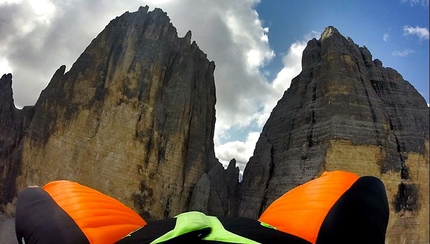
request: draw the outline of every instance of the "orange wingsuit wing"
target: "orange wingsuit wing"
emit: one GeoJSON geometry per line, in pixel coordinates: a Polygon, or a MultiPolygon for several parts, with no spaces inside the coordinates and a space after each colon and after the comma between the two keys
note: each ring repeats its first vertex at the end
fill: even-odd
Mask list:
{"type": "Polygon", "coordinates": [[[312,243],[316,243],[320,228],[327,214],[334,204],[340,197],[344,193],[350,188],[359,177],[355,174],[347,172],[337,171],[331,172],[324,172],[321,177],[308,182],[293,189],[286,193],[275,201],[264,211],[259,220],[275,227],[279,230],[285,232],[298,236],[312,243]]]}
{"type": "Polygon", "coordinates": [[[117,200],[88,187],[79,184],[75,182],[65,181],[54,181],[45,185],[43,188],[54,200],[76,223],[88,239],[90,243],[94,244],[103,243],[114,243],[131,232],[147,224],[137,213],[117,200]]]}

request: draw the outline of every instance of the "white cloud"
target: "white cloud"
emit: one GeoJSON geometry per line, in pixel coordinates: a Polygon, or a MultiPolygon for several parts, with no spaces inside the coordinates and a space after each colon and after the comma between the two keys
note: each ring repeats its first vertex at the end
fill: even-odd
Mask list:
{"type": "Polygon", "coordinates": [[[297,41],[290,46],[287,54],[283,57],[283,61],[284,67],[277,75],[272,85],[275,90],[284,92],[283,91],[289,87],[292,79],[293,78],[298,75],[301,70],[301,63],[302,53],[305,48],[307,44],[305,41],[297,41]]]}
{"type": "Polygon", "coordinates": [[[403,3],[410,3],[411,7],[412,6],[420,4],[423,6],[429,6],[429,0],[402,0],[403,3]]]}
{"type": "Polygon", "coordinates": [[[10,72],[10,68],[13,68],[13,87],[15,103],[17,107],[34,104],[43,88],[44,89],[57,68],[64,64],[69,68],[90,42],[108,23],[112,19],[128,10],[135,11],[142,3],[138,1],[96,1],[74,0],[65,1],[53,0],[22,0],[18,1],[0,1],[0,34],[0,49],[3,59],[2,63],[7,63],[9,67],[1,64],[0,69],[1,74],[10,72]]]}
{"type": "MultiPolygon", "coordinates": [[[[264,103],[261,110],[253,116],[256,123],[258,127],[262,127],[265,123],[277,102],[282,96],[285,90],[287,90],[290,86],[292,79],[300,73],[301,69],[301,63],[302,53],[307,44],[306,41],[296,41],[295,43],[291,44],[286,55],[283,56],[282,59],[284,66],[277,74],[276,77],[271,84],[271,89],[270,93],[268,93],[264,103]]],[[[308,38],[311,36],[308,35],[304,38],[308,38]]]]}
{"type": "Polygon", "coordinates": [[[172,1],[175,1],[173,0],[144,0],[143,2],[146,4],[151,5],[164,4],[168,3],[172,1]]]}
{"type": "MultiPolygon", "coordinates": [[[[276,56],[269,45],[269,28],[263,26],[254,7],[260,0],[219,0],[215,1],[183,0],[146,1],[138,0],[123,1],[117,0],[109,1],[95,0],[91,1],[81,0],[28,0],[0,1],[0,33],[8,33],[0,36],[0,50],[2,54],[0,61],[0,73],[9,73],[13,71],[13,85],[15,102],[18,107],[34,104],[40,94],[58,67],[64,64],[69,68],[90,42],[111,20],[127,11],[136,11],[139,6],[148,4],[151,9],[158,7],[167,12],[173,24],[177,28],[179,36],[184,36],[188,29],[192,31],[192,38],[216,65],[215,76],[217,92],[215,140],[217,156],[224,160],[233,157],[244,164],[252,153],[258,132],[251,132],[244,141],[228,142],[230,135],[235,130],[247,130],[258,131],[266,121],[276,103],[290,84],[291,79],[300,72],[301,54],[306,42],[299,41],[291,45],[282,59],[285,67],[279,72],[272,83],[266,79],[264,67],[276,56]],[[221,140],[227,144],[222,145],[221,140]]],[[[306,39],[314,37],[317,32],[311,32],[306,39]]]]}
{"type": "Polygon", "coordinates": [[[421,41],[422,40],[428,40],[429,38],[429,30],[426,28],[415,26],[417,27],[405,26],[403,28],[403,35],[415,35],[419,37],[421,41]]]}
{"type": "MultiPolygon", "coordinates": [[[[303,51],[307,44],[307,40],[315,37],[319,33],[313,32],[304,37],[305,41],[297,41],[290,45],[286,54],[282,58],[284,66],[277,74],[276,77],[270,85],[270,89],[265,94],[265,99],[260,105],[260,109],[249,117],[253,123],[254,127],[252,129],[253,131],[257,130],[260,131],[266,122],[277,102],[281,98],[284,91],[290,88],[291,80],[301,72],[301,60],[303,51]]],[[[233,141],[222,144],[220,139],[229,140],[224,136],[235,132],[236,128],[229,128],[226,130],[219,130],[215,137],[215,149],[216,155],[225,166],[232,158],[236,158],[238,164],[241,170],[252,155],[257,140],[259,136],[259,132],[251,132],[248,136],[245,141],[233,141]]],[[[244,130],[251,130],[249,125],[240,129],[244,130]]]]}
{"type": "Polygon", "coordinates": [[[253,150],[261,132],[249,132],[247,136],[245,141],[233,141],[220,145],[216,148],[218,158],[222,164],[226,167],[232,158],[235,158],[238,166],[242,173],[245,167],[245,166],[249,159],[253,154],[253,150]]]}
{"type": "Polygon", "coordinates": [[[306,41],[310,40],[314,38],[318,39],[320,37],[321,33],[316,31],[312,31],[310,32],[306,34],[305,34],[303,39],[306,41]]]}
{"type": "Polygon", "coordinates": [[[407,48],[407,49],[402,50],[404,51],[395,51],[391,54],[394,56],[397,56],[404,57],[409,55],[410,54],[414,53],[415,51],[411,49],[407,48]]]}
{"type": "Polygon", "coordinates": [[[271,93],[271,87],[260,69],[269,62],[275,55],[268,43],[268,28],[263,26],[253,6],[259,1],[242,0],[234,1],[227,0],[209,1],[186,0],[174,2],[162,7],[170,16],[180,35],[184,35],[188,29],[192,30],[193,38],[207,55],[210,60],[214,60],[216,64],[215,77],[217,92],[217,102],[216,106],[217,118],[215,133],[221,138],[226,138],[230,128],[242,129],[253,123],[254,119],[253,115],[257,113],[259,108],[265,101],[268,93],[271,93]],[[183,4],[188,8],[181,10],[183,4]]]}
{"type": "Polygon", "coordinates": [[[0,74],[1,77],[2,75],[7,73],[11,73],[13,72],[13,68],[10,65],[8,60],[4,58],[1,58],[0,61],[0,71],[3,71],[0,74]]]}
{"type": "Polygon", "coordinates": [[[388,42],[389,38],[389,34],[388,33],[384,33],[383,36],[383,41],[388,42]]]}

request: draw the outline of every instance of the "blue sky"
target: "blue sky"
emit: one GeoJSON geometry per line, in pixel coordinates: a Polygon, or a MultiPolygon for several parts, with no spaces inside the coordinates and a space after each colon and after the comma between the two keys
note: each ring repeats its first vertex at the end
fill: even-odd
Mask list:
{"type": "Polygon", "coordinates": [[[345,36],[352,38],[357,45],[367,47],[375,58],[380,59],[386,67],[393,67],[429,101],[429,0],[376,0],[372,1],[346,0],[215,0],[211,1],[193,0],[91,0],[0,0],[0,74],[12,73],[15,105],[19,108],[34,104],[56,70],[63,64],[69,69],[90,42],[111,20],[127,11],[134,12],[141,6],[149,5],[151,11],[155,7],[165,10],[180,36],[184,36],[188,30],[192,30],[192,38],[216,65],[215,76],[217,97],[215,134],[214,139],[216,155],[224,165],[235,157],[242,171],[252,153],[262,128],[274,107],[292,80],[301,70],[301,56],[308,40],[319,36],[326,26],[334,26],[345,36]]]}
{"type": "MultiPolygon", "coordinates": [[[[429,101],[429,45],[428,36],[429,10],[428,1],[409,1],[393,0],[359,1],[355,0],[343,1],[320,1],[316,0],[294,1],[273,0],[263,1],[256,5],[256,10],[262,20],[263,25],[270,30],[268,34],[270,47],[278,54],[285,52],[287,46],[312,31],[320,32],[327,26],[331,25],[335,27],[345,36],[351,37],[357,45],[368,47],[374,58],[380,59],[386,67],[391,67],[397,70],[406,80],[410,81],[421,94],[429,101]],[[418,27],[427,29],[427,37],[420,37],[416,34],[406,34],[405,27],[414,28],[418,27]]],[[[266,68],[275,71],[282,68],[281,56],[277,55],[266,68]]]]}

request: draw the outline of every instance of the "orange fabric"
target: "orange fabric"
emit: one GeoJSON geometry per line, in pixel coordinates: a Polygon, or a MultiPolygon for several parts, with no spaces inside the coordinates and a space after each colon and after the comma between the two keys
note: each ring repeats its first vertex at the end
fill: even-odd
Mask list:
{"type": "Polygon", "coordinates": [[[260,221],[271,225],[281,231],[295,235],[304,239],[312,243],[316,242],[319,230],[323,222],[329,211],[342,194],[348,190],[359,177],[355,174],[347,172],[337,171],[331,172],[324,172],[321,177],[294,188],[279,198],[270,205],[260,217],[260,221]]]}
{"type": "Polygon", "coordinates": [[[54,181],[45,185],[43,188],[54,200],[76,223],[88,239],[90,243],[94,244],[103,243],[113,243],[135,230],[147,224],[137,213],[117,200],[88,187],[79,184],[75,182],[65,181],[54,181]]]}

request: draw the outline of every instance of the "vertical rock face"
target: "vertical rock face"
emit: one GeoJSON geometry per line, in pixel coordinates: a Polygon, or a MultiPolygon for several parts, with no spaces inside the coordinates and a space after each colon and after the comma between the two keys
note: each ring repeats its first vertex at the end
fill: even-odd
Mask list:
{"type": "Polygon", "coordinates": [[[302,65],[303,70],[292,82],[291,86],[277,104],[263,129],[252,157],[246,167],[240,190],[240,205],[238,209],[239,215],[255,218],[274,200],[290,189],[318,176],[325,170],[344,170],[354,172],[360,175],[372,175],[381,178],[386,186],[391,209],[390,221],[387,234],[387,243],[399,243],[406,240],[412,243],[428,243],[429,187],[429,110],[425,101],[409,82],[405,81],[399,73],[393,69],[383,67],[381,61],[372,59],[370,52],[364,47],[358,47],[351,39],[343,37],[334,27],[326,27],[319,40],[314,39],[309,42],[303,54],[302,65]]]}
{"type": "Polygon", "coordinates": [[[15,194],[14,187],[15,189],[15,181],[16,173],[19,167],[15,167],[15,162],[20,160],[13,155],[18,144],[16,139],[18,138],[19,131],[15,123],[15,115],[16,113],[14,103],[12,96],[12,74],[2,75],[0,82],[0,150],[1,154],[0,161],[0,185],[5,186],[0,188],[0,198],[1,204],[11,200],[15,194]]]}
{"type": "MultiPolygon", "coordinates": [[[[20,149],[16,159],[2,150],[0,169],[3,181],[10,170],[7,165],[14,165],[3,160],[17,160],[19,174],[16,181],[16,189],[20,190],[30,185],[42,185],[52,180],[61,179],[74,180],[99,190],[116,198],[140,212],[147,220],[171,217],[188,209],[193,188],[202,175],[218,164],[214,154],[213,138],[215,118],[215,88],[213,74],[215,66],[191,39],[191,32],[179,39],[177,33],[166,13],[158,9],[148,13],[148,7],[141,7],[137,12],[125,14],[110,22],[107,26],[91,43],[66,74],[65,66],[59,68],[33,108],[34,113],[20,143],[2,141],[1,147],[6,149],[18,145],[20,149]]],[[[14,112],[13,101],[2,102],[2,123],[10,123],[13,127],[14,112]]],[[[1,85],[10,82],[10,77],[2,77],[1,85]]],[[[2,127],[1,134],[7,133],[7,127],[2,127]]],[[[13,98],[10,94],[1,98],[13,98]]],[[[3,182],[3,190],[8,186],[3,182]]],[[[2,92],[11,92],[2,88],[2,92]]],[[[14,135],[9,138],[20,138],[14,135]]]]}
{"type": "Polygon", "coordinates": [[[23,137],[22,131],[27,128],[33,111],[31,107],[25,107],[21,110],[15,109],[12,91],[12,74],[2,75],[0,79],[0,203],[4,205],[9,202],[11,202],[16,195],[16,187],[15,180],[20,170],[21,164],[21,154],[22,150],[21,141],[23,137]]]}

